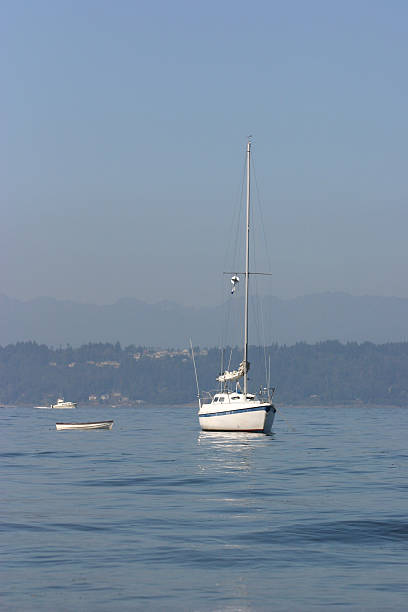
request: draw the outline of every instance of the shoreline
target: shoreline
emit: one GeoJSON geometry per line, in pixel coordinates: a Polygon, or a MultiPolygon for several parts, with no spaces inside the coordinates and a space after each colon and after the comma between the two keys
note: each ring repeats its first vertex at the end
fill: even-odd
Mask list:
{"type": "MultiPolygon", "coordinates": [[[[153,403],[145,402],[141,403],[117,404],[106,404],[80,403],[75,409],[59,409],[48,407],[43,407],[35,406],[31,403],[18,403],[8,404],[0,403],[0,409],[12,409],[27,408],[49,410],[60,412],[68,410],[81,410],[82,408],[91,409],[110,409],[115,410],[119,408],[133,409],[142,408],[182,408],[197,409],[197,402],[190,402],[181,404],[179,403],[171,404],[173,403],[153,403]]],[[[322,402],[295,402],[283,403],[274,402],[278,409],[285,408],[294,408],[298,409],[307,408],[343,408],[348,407],[352,408],[365,407],[399,408],[406,407],[408,408],[408,404],[396,404],[356,401],[344,400],[346,401],[337,401],[332,403],[322,402]]]]}

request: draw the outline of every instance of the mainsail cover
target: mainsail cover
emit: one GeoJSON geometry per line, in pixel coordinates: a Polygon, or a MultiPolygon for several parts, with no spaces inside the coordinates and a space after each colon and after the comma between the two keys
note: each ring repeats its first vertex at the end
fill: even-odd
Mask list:
{"type": "Polygon", "coordinates": [[[225,371],[224,373],[217,377],[217,381],[222,382],[228,382],[237,380],[242,377],[243,377],[245,373],[249,371],[250,366],[249,362],[242,361],[240,364],[238,369],[233,371],[225,371]]]}

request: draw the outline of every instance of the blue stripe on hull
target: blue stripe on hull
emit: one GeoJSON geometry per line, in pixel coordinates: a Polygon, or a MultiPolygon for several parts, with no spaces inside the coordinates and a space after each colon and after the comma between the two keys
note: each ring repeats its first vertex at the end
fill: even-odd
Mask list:
{"type": "Polygon", "coordinates": [[[240,430],[222,429],[212,430],[214,429],[208,429],[204,427],[202,427],[202,431],[207,431],[212,432],[216,431],[217,432],[232,432],[230,431],[237,433],[264,433],[264,429],[244,429],[240,430]]]}
{"type": "Polygon", "coordinates": [[[202,414],[199,413],[199,417],[212,417],[228,415],[242,413],[258,411],[262,411],[269,412],[271,408],[271,406],[259,406],[257,407],[247,408],[218,412],[202,414]]]}

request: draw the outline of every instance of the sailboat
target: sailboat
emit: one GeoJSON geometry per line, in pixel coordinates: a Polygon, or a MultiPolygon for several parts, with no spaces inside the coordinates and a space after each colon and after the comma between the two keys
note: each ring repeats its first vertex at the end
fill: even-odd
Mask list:
{"type": "MultiPolygon", "coordinates": [[[[237,369],[230,371],[226,370],[216,378],[220,384],[220,391],[213,395],[210,402],[205,402],[201,400],[198,384],[198,380],[196,375],[198,393],[199,411],[198,415],[201,429],[207,431],[229,431],[270,433],[276,411],[272,401],[273,389],[266,387],[259,396],[248,392],[248,373],[249,367],[248,352],[249,290],[249,278],[251,273],[249,269],[250,207],[251,185],[250,181],[251,159],[251,140],[248,139],[246,154],[246,216],[245,239],[245,274],[244,333],[244,342],[243,359],[237,369]],[[238,381],[243,378],[243,390],[238,381]]],[[[239,281],[239,276],[235,272],[231,279],[233,293],[239,281]]]]}

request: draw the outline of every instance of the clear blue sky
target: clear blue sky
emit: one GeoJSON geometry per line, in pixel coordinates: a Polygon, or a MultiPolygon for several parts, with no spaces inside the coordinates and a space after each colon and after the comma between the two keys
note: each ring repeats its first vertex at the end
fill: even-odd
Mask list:
{"type": "Polygon", "coordinates": [[[238,198],[246,136],[254,134],[254,156],[273,273],[269,293],[283,297],[336,289],[356,294],[408,296],[408,219],[407,40],[408,3],[396,0],[221,1],[195,1],[5,0],[0,6],[1,139],[0,143],[1,257],[0,293],[25,299],[42,295],[107,304],[127,295],[149,301],[172,300],[187,304],[218,303],[223,300],[219,287],[233,208],[238,198]]]}

